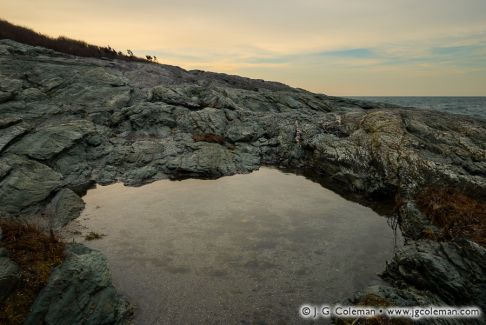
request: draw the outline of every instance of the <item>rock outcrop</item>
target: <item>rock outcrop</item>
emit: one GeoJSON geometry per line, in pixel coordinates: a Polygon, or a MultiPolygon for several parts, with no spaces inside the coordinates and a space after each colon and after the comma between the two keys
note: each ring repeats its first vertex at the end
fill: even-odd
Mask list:
{"type": "Polygon", "coordinates": [[[40,293],[33,305],[32,310],[25,324],[101,324],[124,324],[132,313],[129,303],[117,294],[111,283],[111,278],[106,259],[100,252],[92,250],[83,245],[72,244],[67,247],[66,258],[62,265],[53,271],[47,285],[40,293]]]}
{"type": "MultiPolygon", "coordinates": [[[[486,199],[486,121],[424,110],[407,109],[315,94],[278,83],[199,71],[187,71],[173,66],[75,57],[0,39],[0,215],[39,222],[56,228],[76,217],[82,207],[80,196],[94,183],[107,184],[119,181],[135,187],[158,179],[187,177],[210,178],[249,172],[265,165],[310,170],[323,177],[331,188],[343,192],[356,193],[368,199],[381,200],[400,194],[405,203],[399,218],[406,238],[410,239],[386,271],[391,285],[374,291],[409,290],[395,302],[428,304],[436,302],[478,304],[485,300],[486,276],[484,269],[484,249],[472,243],[439,244],[421,240],[419,230],[427,220],[413,209],[413,194],[424,185],[458,186],[478,199],[486,199]],[[452,299],[457,292],[471,293],[460,300],[452,299]]],[[[53,289],[59,284],[58,271],[37,302],[31,319],[47,319],[51,322],[68,320],[62,308],[46,306],[55,297],[53,289]]],[[[110,309],[103,321],[123,315],[110,309]]],[[[72,310],[74,317],[83,317],[84,309],[72,310]]],[[[62,289],[69,293],[70,282],[62,283],[62,289]]],[[[68,260],[62,268],[69,268],[72,262],[68,260]]],[[[85,296],[87,307],[92,296],[85,296]]]]}
{"type": "MultiPolygon", "coordinates": [[[[384,278],[391,284],[386,286],[376,286],[370,287],[356,295],[354,302],[357,303],[364,300],[371,295],[394,306],[450,306],[467,307],[474,305],[486,311],[486,290],[484,276],[486,272],[486,250],[475,243],[465,240],[450,242],[439,242],[427,240],[409,241],[396,255],[384,273],[384,278]]],[[[420,324],[484,324],[484,318],[478,319],[450,319],[440,318],[432,319],[423,319],[420,324]]]]}

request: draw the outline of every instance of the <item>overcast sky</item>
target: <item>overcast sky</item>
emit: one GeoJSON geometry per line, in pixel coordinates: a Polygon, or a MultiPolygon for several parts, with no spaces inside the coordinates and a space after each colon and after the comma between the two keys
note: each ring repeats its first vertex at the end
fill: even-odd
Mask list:
{"type": "Polygon", "coordinates": [[[52,36],[64,35],[99,45],[109,45],[119,50],[131,49],[138,55],[152,54],[159,57],[159,62],[178,65],[188,69],[203,69],[283,82],[298,87],[333,95],[486,95],[486,0],[246,0],[242,1],[220,0],[76,0],[0,0],[0,17],[52,36]]]}

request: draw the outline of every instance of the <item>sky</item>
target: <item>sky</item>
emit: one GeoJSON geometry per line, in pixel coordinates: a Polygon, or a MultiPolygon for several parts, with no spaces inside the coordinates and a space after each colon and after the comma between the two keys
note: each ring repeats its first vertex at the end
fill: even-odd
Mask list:
{"type": "Polygon", "coordinates": [[[139,56],[156,55],[161,63],[177,65],[187,69],[199,69],[283,82],[292,86],[330,95],[349,96],[486,96],[486,0],[246,0],[242,1],[220,0],[87,0],[80,1],[61,0],[0,0],[0,17],[9,21],[51,36],[66,36],[102,46],[109,45],[118,50],[130,49],[139,56]]]}

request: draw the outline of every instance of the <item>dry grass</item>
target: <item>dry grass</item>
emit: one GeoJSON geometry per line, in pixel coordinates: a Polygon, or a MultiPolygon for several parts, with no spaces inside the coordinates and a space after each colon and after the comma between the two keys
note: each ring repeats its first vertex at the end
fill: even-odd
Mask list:
{"type": "Polygon", "coordinates": [[[195,134],[197,135],[193,135],[192,137],[195,142],[200,142],[200,141],[204,142],[208,142],[221,144],[221,145],[225,143],[225,139],[224,137],[220,135],[210,134],[195,134]]]}
{"type": "Polygon", "coordinates": [[[107,235],[97,233],[95,232],[91,232],[89,233],[85,236],[85,240],[90,241],[100,239],[105,236],[107,235]]]}
{"type": "Polygon", "coordinates": [[[70,39],[62,36],[57,38],[53,38],[36,32],[30,29],[12,24],[4,20],[0,20],[0,39],[10,39],[22,43],[34,46],[39,46],[57,51],[63,53],[79,56],[86,57],[106,58],[113,59],[119,59],[128,61],[151,62],[153,58],[150,60],[137,57],[130,53],[126,55],[121,52],[118,52],[109,46],[101,47],[89,44],[83,41],[70,39]]]}
{"type": "Polygon", "coordinates": [[[52,270],[62,262],[64,255],[64,244],[52,234],[45,234],[36,227],[32,225],[22,224],[10,221],[0,220],[0,226],[3,233],[2,246],[6,248],[9,256],[20,268],[21,276],[20,282],[17,287],[3,303],[0,310],[0,324],[22,324],[30,311],[31,306],[39,292],[47,283],[52,270]]]}
{"type": "MultiPolygon", "coordinates": [[[[391,319],[384,316],[376,316],[378,317],[368,318],[346,319],[340,319],[335,322],[339,325],[410,325],[414,323],[408,319],[391,319]]],[[[368,306],[377,308],[382,307],[387,307],[391,306],[390,302],[386,300],[379,296],[372,294],[367,294],[358,301],[356,305],[363,306],[368,306]]]]}
{"type": "Polygon", "coordinates": [[[374,294],[368,294],[363,297],[362,297],[358,303],[358,305],[365,306],[383,307],[387,307],[391,305],[390,302],[379,296],[374,294]]]}
{"type": "Polygon", "coordinates": [[[462,193],[450,188],[439,189],[431,188],[427,188],[416,197],[416,203],[421,210],[431,221],[436,226],[442,231],[437,239],[444,240],[448,240],[465,237],[474,241],[486,247],[486,203],[474,199],[462,193]]]}

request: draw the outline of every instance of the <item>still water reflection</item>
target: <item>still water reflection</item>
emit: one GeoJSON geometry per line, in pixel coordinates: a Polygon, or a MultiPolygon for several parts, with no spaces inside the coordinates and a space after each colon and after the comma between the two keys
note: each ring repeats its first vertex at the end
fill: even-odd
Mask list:
{"type": "Polygon", "coordinates": [[[263,168],[251,174],[226,177],[216,180],[159,181],[139,188],[132,188],[117,184],[90,190],[85,197],[86,208],[79,220],[84,233],[91,231],[106,234],[102,239],[86,243],[91,247],[101,250],[108,258],[116,287],[137,305],[136,324],[242,324],[262,321],[292,323],[298,322],[298,307],[304,303],[320,304],[341,302],[358,290],[380,281],[376,274],[383,271],[386,260],[392,257],[394,249],[394,234],[385,219],[368,208],[349,201],[303,177],[267,168],[263,168]]]}

